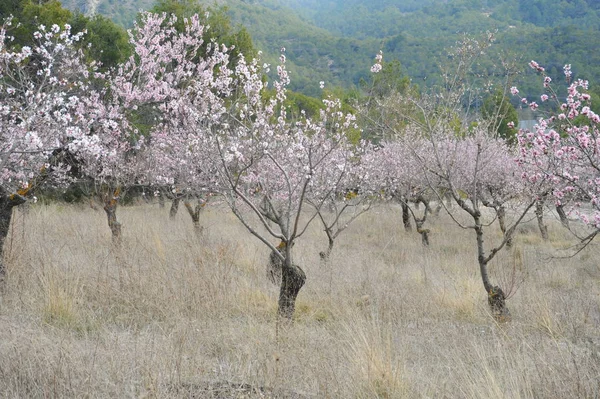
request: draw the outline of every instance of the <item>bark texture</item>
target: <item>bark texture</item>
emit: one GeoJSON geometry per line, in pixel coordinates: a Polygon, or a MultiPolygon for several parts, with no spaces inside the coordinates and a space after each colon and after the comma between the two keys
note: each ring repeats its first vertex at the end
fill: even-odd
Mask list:
{"type": "Polygon", "coordinates": [[[569,221],[564,209],[563,205],[557,205],[556,208],[557,213],[559,216],[561,222],[564,227],[569,228],[569,221]]]}
{"type": "MultiPolygon", "coordinates": [[[[272,251],[269,257],[267,265],[266,273],[267,279],[276,285],[280,285],[282,280],[283,261],[277,253],[276,251],[272,251]]],[[[285,243],[282,242],[278,245],[277,250],[278,252],[285,256],[285,243]]]]}
{"type": "Polygon", "coordinates": [[[328,262],[332,252],[334,245],[334,240],[330,234],[328,234],[328,246],[326,250],[319,253],[321,259],[324,263],[328,262]]]}
{"type": "Polygon", "coordinates": [[[113,194],[111,198],[105,198],[104,203],[104,209],[107,216],[108,225],[111,231],[113,243],[117,244],[121,244],[122,228],[121,223],[117,219],[117,209],[120,189],[116,189],[113,194]]]}
{"type": "Polygon", "coordinates": [[[198,235],[202,233],[202,228],[200,224],[200,214],[203,208],[204,204],[198,204],[194,207],[189,201],[184,201],[184,205],[190,216],[196,233],[198,235]]]}
{"type": "Polygon", "coordinates": [[[488,303],[493,316],[499,320],[503,320],[509,316],[509,311],[506,305],[506,295],[500,287],[491,284],[488,272],[488,263],[489,259],[485,257],[483,227],[481,221],[479,212],[475,212],[474,217],[478,251],[478,261],[480,268],[480,273],[484,287],[488,295],[488,303]]]}
{"type": "Polygon", "coordinates": [[[26,202],[26,199],[22,196],[18,194],[8,195],[4,189],[0,188],[0,281],[3,280],[6,271],[3,263],[4,243],[9,231],[11,221],[14,207],[26,202]]]}
{"type": "Polygon", "coordinates": [[[179,206],[179,205],[181,198],[179,197],[175,197],[172,201],[171,207],[170,209],[169,216],[171,220],[174,220],[178,212],[179,206]]]}
{"type": "Polygon", "coordinates": [[[548,230],[547,226],[544,221],[544,201],[539,199],[536,203],[536,205],[535,212],[538,224],[539,229],[543,240],[548,240],[549,236],[548,235],[548,230]]]}
{"type": "Polygon", "coordinates": [[[412,226],[410,220],[410,212],[409,207],[406,201],[402,200],[401,202],[402,210],[402,217],[404,228],[406,232],[411,232],[412,230],[412,226]]]}
{"type": "Polygon", "coordinates": [[[488,292],[488,303],[490,307],[492,314],[497,320],[502,321],[506,321],[509,316],[510,318],[510,313],[506,305],[506,296],[502,289],[497,286],[492,286],[488,292]]]}
{"type": "MultiPolygon", "coordinates": [[[[506,210],[504,206],[500,205],[499,205],[496,210],[497,215],[499,224],[501,231],[505,237],[507,236],[506,217],[506,210]]],[[[512,247],[512,237],[509,237],[506,243],[507,248],[508,247],[512,247]]]]}
{"type": "Polygon", "coordinates": [[[306,280],[306,276],[303,270],[297,265],[290,264],[287,261],[282,270],[282,277],[279,300],[278,307],[278,315],[283,318],[291,320],[295,311],[295,303],[299,292],[306,280]]]}

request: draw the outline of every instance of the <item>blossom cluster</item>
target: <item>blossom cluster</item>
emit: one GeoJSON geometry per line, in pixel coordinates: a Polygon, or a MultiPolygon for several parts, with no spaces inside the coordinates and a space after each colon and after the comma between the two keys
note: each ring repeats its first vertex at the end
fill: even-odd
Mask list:
{"type": "Polygon", "coordinates": [[[600,116],[591,109],[590,96],[587,92],[589,82],[579,79],[573,80],[570,64],[564,67],[565,78],[568,84],[565,101],[559,102],[557,94],[551,84],[551,80],[545,73],[543,68],[536,64],[531,66],[542,74],[543,85],[547,92],[542,95],[544,99],[553,98],[556,102],[556,112],[539,119],[533,130],[521,130],[518,137],[519,151],[518,162],[526,168],[521,177],[530,184],[545,184],[552,193],[556,204],[563,205],[573,204],[570,211],[578,216],[583,222],[600,229],[600,207],[597,199],[600,194],[600,180],[598,176],[600,164],[599,154],[600,144],[598,137],[600,122],[600,116]],[[586,211],[582,205],[585,201],[591,207],[586,211]]]}

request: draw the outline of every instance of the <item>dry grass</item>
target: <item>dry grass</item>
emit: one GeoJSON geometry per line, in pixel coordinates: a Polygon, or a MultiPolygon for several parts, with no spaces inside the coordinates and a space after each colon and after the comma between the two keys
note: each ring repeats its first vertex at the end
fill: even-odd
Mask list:
{"type": "Polygon", "coordinates": [[[297,260],[309,278],[298,299],[295,324],[276,329],[277,288],[265,280],[266,247],[245,232],[229,213],[217,206],[203,213],[204,237],[195,237],[187,213],[181,212],[175,221],[168,220],[168,211],[151,205],[122,208],[118,211],[125,230],[123,248],[113,249],[104,214],[88,209],[59,205],[39,206],[16,214],[12,232],[6,243],[7,280],[0,295],[0,398],[67,397],[206,398],[251,397],[328,398],[597,398],[600,394],[600,274],[597,247],[590,247],[578,258],[552,259],[552,255],[570,239],[557,223],[550,222],[551,241],[541,241],[533,228],[525,225],[512,250],[503,251],[490,267],[494,279],[504,284],[517,276],[519,289],[509,302],[513,321],[498,325],[489,313],[476,262],[472,232],[460,230],[443,216],[431,222],[431,248],[423,250],[419,234],[403,232],[399,209],[384,206],[363,217],[340,238],[328,266],[320,265],[318,254],[327,241],[315,223],[306,239],[296,245],[297,260]]]}

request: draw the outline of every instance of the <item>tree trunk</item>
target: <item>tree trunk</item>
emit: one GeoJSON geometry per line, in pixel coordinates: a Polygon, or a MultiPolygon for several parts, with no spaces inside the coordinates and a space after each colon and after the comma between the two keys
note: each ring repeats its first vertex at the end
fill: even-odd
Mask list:
{"type": "Polygon", "coordinates": [[[328,233],[328,246],[326,250],[319,253],[320,257],[324,264],[328,262],[334,246],[334,239],[328,233]]]}
{"type": "Polygon", "coordinates": [[[25,203],[26,201],[24,197],[17,194],[7,195],[4,189],[0,188],[0,281],[2,281],[6,272],[3,262],[4,244],[6,238],[8,234],[13,212],[13,208],[18,205],[25,203]]]}
{"type": "MultiPolygon", "coordinates": [[[[105,201],[104,209],[106,213],[108,221],[108,225],[111,231],[113,243],[120,244],[121,240],[121,226],[120,222],[118,222],[116,213],[117,209],[118,201],[118,195],[115,196],[109,200],[105,201]]],[[[118,194],[118,190],[114,193],[118,194]]]]}
{"type": "Polygon", "coordinates": [[[284,263],[284,266],[282,272],[282,279],[278,307],[278,315],[285,319],[291,320],[295,311],[295,304],[298,293],[304,284],[307,276],[299,266],[291,264],[288,257],[284,263]]]}
{"type": "Polygon", "coordinates": [[[165,201],[164,196],[162,192],[159,192],[158,195],[159,208],[162,209],[166,208],[165,207],[165,201]]]}
{"type": "MultiPolygon", "coordinates": [[[[506,210],[504,206],[500,205],[496,210],[497,215],[499,224],[502,233],[505,238],[507,233],[506,222],[506,210]]],[[[512,238],[509,238],[506,243],[507,248],[508,247],[512,247],[512,238]]]]}
{"type": "Polygon", "coordinates": [[[284,254],[284,242],[282,242],[278,245],[277,250],[274,250],[270,253],[268,263],[267,262],[266,274],[269,281],[276,285],[281,285],[282,277],[283,262],[279,256],[278,253],[284,254]]]}
{"type": "Polygon", "coordinates": [[[557,205],[556,208],[556,210],[559,216],[561,222],[564,227],[569,228],[569,221],[564,209],[563,205],[557,205]]]}
{"type": "Polygon", "coordinates": [[[413,216],[415,223],[417,231],[421,236],[422,240],[422,244],[425,246],[430,246],[429,237],[430,230],[423,228],[428,216],[431,212],[431,209],[429,203],[423,196],[418,196],[416,203],[423,203],[425,209],[424,210],[423,216],[419,219],[413,212],[413,216]]]}
{"type": "Polygon", "coordinates": [[[184,202],[184,206],[185,206],[192,220],[195,232],[198,236],[202,231],[202,227],[200,226],[199,219],[200,213],[202,209],[202,204],[197,204],[194,208],[192,205],[189,201],[185,200],[184,202]]]}
{"type": "Polygon", "coordinates": [[[443,206],[442,202],[440,201],[437,205],[434,211],[432,212],[434,216],[438,217],[443,206]]]}
{"type": "Polygon", "coordinates": [[[430,243],[429,240],[429,236],[430,230],[428,229],[423,229],[422,226],[422,222],[421,225],[417,225],[417,232],[421,235],[422,239],[422,243],[423,245],[428,247],[430,243]]]}
{"type": "Polygon", "coordinates": [[[538,200],[536,203],[536,207],[535,212],[538,224],[539,229],[543,240],[548,240],[548,229],[545,223],[544,222],[544,200],[538,200]]]}
{"type": "Polygon", "coordinates": [[[506,306],[506,296],[502,289],[498,286],[493,286],[488,292],[488,303],[492,312],[493,316],[500,320],[505,320],[511,314],[506,306]]]}
{"type": "Polygon", "coordinates": [[[504,319],[509,316],[509,311],[506,305],[506,295],[500,287],[492,285],[489,278],[487,261],[485,255],[483,235],[483,227],[481,223],[480,217],[476,216],[474,217],[478,251],[478,260],[482,281],[485,289],[488,295],[488,303],[493,316],[499,319],[504,319]]]}
{"type": "Polygon", "coordinates": [[[174,220],[178,211],[179,207],[180,199],[182,199],[178,196],[176,196],[173,200],[171,206],[169,216],[171,220],[174,220]]]}
{"type": "Polygon", "coordinates": [[[453,205],[453,199],[451,194],[449,190],[444,193],[444,197],[446,201],[446,205],[447,209],[452,209],[453,205]]]}
{"type": "Polygon", "coordinates": [[[411,232],[412,230],[412,226],[410,220],[409,206],[407,202],[405,200],[401,200],[402,212],[402,218],[404,227],[406,232],[411,232]]]}

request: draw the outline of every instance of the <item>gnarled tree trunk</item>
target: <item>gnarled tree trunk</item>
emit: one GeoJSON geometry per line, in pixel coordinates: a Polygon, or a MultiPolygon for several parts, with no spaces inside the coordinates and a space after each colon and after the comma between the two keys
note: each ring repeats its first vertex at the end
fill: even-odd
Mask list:
{"type": "Polygon", "coordinates": [[[543,240],[548,240],[548,229],[546,224],[545,224],[543,216],[544,216],[544,201],[545,200],[541,199],[536,202],[535,212],[538,224],[539,229],[543,240]]]}
{"type": "Polygon", "coordinates": [[[420,223],[417,223],[417,231],[421,236],[422,240],[422,244],[425,246],[429,246],[430,242],[429,241],[429,236],[430,230],[428,229],[423,229],[422,226],[424,222],[424,221],[420,223]]]}
{"type": "Polygon", "coordinates": [[[299,292],[305,283],[306,277],[305,273],[300,267],[289,262],[289,258],[287,258],[283,265],[281,285],[278,306],[278,315],[283,318],[291,320],[295,311],[295,303],[299,292]]]}
{"type": "Polygon", "coordinates": [[[319,253],[319,255],[324,264],[328,262],[334,246],[334,240],[330,232],[327,232],[328,236],[328,246],[326,250],[319,253]]]}
{"type": "Polygon", "coordinates": [[[568,229],[569,227],[569,221],[564,209],[563,205],[556,205],[556,210],[562,224],[562,225],[568,229]]]}
{"type": "Polygon", "coordinates": [[[175,219],[177,213],[179,208],[179,205],[181,198],[182,197],[176,196],[177,197],[173,198],[169,214],[170,219],[173,220],[175,219]]]}
{"type": "Polygon", "coordinates": [[[26,202],[25,198],[18,194],[8,195],[4,189],[0,188],[0,281],[3,280],[6,271],[3,263],[4,243],[8,234],[14,207],[26,202]]]}
{"type": "Polygon", "coordinates": [[[303,270],[299,266],[292,264],[291,252],[291,248],[294,244],[289,245],[282,241],[277,247],[277,252],[273,251],[270,256],[267,271],[267,277],[274,283],[280,283],[280,292],[278,304],[278,316],[284,319],[291,320],[295,311],[295,303],[298,294],[305,282],[306,276],[303,270]]]}
{"type": "Polygon", "coordinates": [[[417,231],[421,235],[422,241],[423,246],[430,246],[429,237],[430,230],[423,228],[428,216],[431,211],[431,206],[430,208],[429,202],[424,196],[418,196],[416,203],[418,204],[422,203],[424,206],[424,212],[421,218],[417,217],[413,212],[413,219],[414,219],[417,231]]]}
{"type": "Polygon", "coordinates": [[[117,209],[120,190],[118,187],[113,193],[112,197],[104,199],[104,209],[106,213],[107,217],[108,225],[111,231],[113,243],[116,244],[120,244],[121,240],[122,227],[120,222],[118,222],[116,213],[117,209]]]}
{"type": "Polygon", "coordinates": [[[404,227],[406,232],[411,232],[412,230],[412,226],[410,220],[410,215],[409,206],[407,202],[403,199],[401,199],[402,213],[402,218],[404,227]]]}
{"type": "MultiPolygon", "coordinates": [[[[500,205],[496,208],[496,212],[501,232],[505,238],[507,234],[506,219],[506,210],[504,206],[500,205]]],[[[509,238],[506,243],[507,248],[508,247],[512,247],[512,238],[509,238]]]]}
{"type": "Polygon", "coordinates": [[[202,228],[200,225],[199,219],[200,213],[203,208],[204,204],[197,204],[194,208],[192,205],[189,201],[185,200],[184,201],[184,205],[187,209],[188,213],[192,219],[193,224],[196,235],[200,235],[202,232],[202,228]]]}
{"type": "Polygon", "coordinates": [[[488,304],[493,315],[497,318],[503,318],[508,317],[510,313],[506,305],[506,295],[500,287],[492,285],[489,278],[488,269],[488,262],[486,261],[483,243],[483,229],[479,217],[474,217],[476,226],[475,230],[477,238],[478,254],[478,261],[480,268],[480,273],[484,287],[488,295],[488,304]]]}

